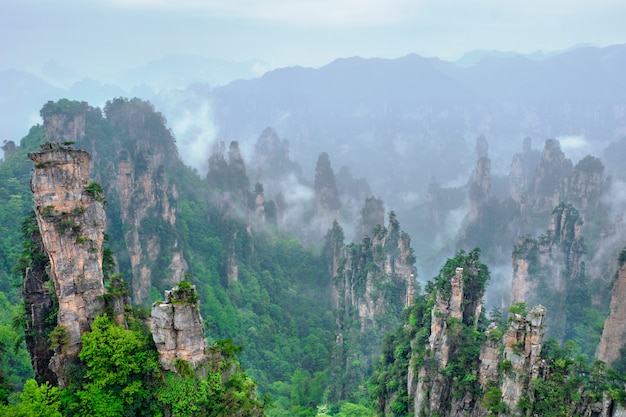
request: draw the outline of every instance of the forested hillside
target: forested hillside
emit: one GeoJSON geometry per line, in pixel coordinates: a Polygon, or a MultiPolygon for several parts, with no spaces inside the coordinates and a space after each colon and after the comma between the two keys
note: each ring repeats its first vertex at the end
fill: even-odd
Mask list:
{"type": "MultiPolygon", "coordinates": [[[[429,186],[429,198],[414,211],[400,214],[374,196],[365,180],[353,176],[348,167],[334,172],[331,153],[318,154],[313,179],[289,158],[289,143],[269,128],[262,132],[250,158],[236,141],[218,142],[207,156],[205,176],[184,164],[165,118],[149,103],[138,99],[113,98],[101,110],[84,102],[47,102],[41,110],[42,123],[33,127],[20,143],[6,142],[0,164],[0,349],[4,370],[0,400],[8,412],[23,415],[47,400],[50,415],[158,415],[161,409],[174,415],[231,415],[223,407],[233,400],[240,416],[264,412],[267,416],[558,415],[556,409],[573,415],[616,416],[624,397],[620,348],[593,356],[600,338],[606,346],[608,335],[604,322],[608,304],[623,297],[615,271],[623,265],[623,220],[609,197],[617,185],[605,176],[600,158],[587,157],[573,165],[560,149],[559,141],[548,140],[540,155],[527,140],[506,178],[491,172],[487,138],[477,138],[475,166],[466,183],[457,187],[429,186]],[[101,314],[86,315],[77,339],[63,330],[71,326],[57,297],[67,292],[55,283],[69,246],[91,257],[101,236],[105,247],[99,265],[104,279],[103,289],[90,303],[101,314]],[[89,208],[37,202],[53,197],[74,201],[71,193],[37,191],[46,180],[31,181],[31,172],[59,177],[54,168],[61,165],[37,155],[58,152],[65,158],[89,155],[89,177],[94,181],[77,188],[80,201],[94,201],[106,210],[105,232],[87,235],[86,229],[97,226],[89,208]],[[180,362],[157,363],[168,342],[163,310],[194,305],[192,333],[206,336],[209,371],[199,374],[180,362]],[[420,249],[428,252],[432,264],[448,258],[433,279],[424,275],[418,284],[420,249]],[[412,215],[423,235],[411,236],[400,228],[405,216],[412,215]],[[102,357],[114,351],[129,352],[123,365],[111,364],[102,357]],[[200,385],[203,388],[177,411],[175,398],[200,385]],[[70,240],[59,249],[50,250],[50,236],[64,236],[70,240]],[[49,310],[38,310],[35,292],[49,301],[49,310]],[[74,371],[59,366],[68,357],[77,367],[74,371]],[[152,334],[146,324],[152,305],[152,334]],[[38,372],[50,364],[54,375],[38,372]],[[37,372],[32,373],[25,342],[37,372]]],[[[606,324],[620,328],[615,312],[606,324]]]]}

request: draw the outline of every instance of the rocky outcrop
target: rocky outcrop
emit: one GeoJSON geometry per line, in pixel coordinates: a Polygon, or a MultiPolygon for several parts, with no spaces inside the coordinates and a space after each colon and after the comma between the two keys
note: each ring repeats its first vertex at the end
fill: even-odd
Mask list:
{"type": "Polygon", "coordinates": [[[4,157],[3,159],[5,160],[9,157],[15,152],[16,148],[15,142],[10,140],[9,141],[5,140],[0,148],[3,151],[4,157]]]}
{"type": "Polygon", "coordinates": [[[120,269],[132,271],[132,282],[133,300],[139,304],[145,303],[152,287],[163,289],[171,287],[182,279],[188,267],[181,251],[175,226],[177,215],[176,203],[178,196],[177,188],[168,175],[180,161],[174,140],[164,121],[163,116],[155,111],[151,104],[140,100],[118,98],[108,102],[104,109],[105,119],[100,109],[66,99],[47,103],[41,110],[47,137],[53,140],[75,142],[74,147],[88,150],[92,154],[91,167],[92,176],[103,185],[109,205],[107,232],[111,235],[122,236],[127,250],[119,255],[120,269]]]}
{"type": "Polygon", "coordinates": [[[24,331],[26,347],[30,355],[35,377],[39,380],[47,381],[53,385],[57,384],[56,374],[50,369],[49,364],[54,352],[50,348],[49,335],[56,325],[58,303],[52,282],[47,272],[49,266],[48,255],[43,245],[36,220],[32,218],[32,223],[28,222],[31,229],[28,247],[31,248],[29,265],[24,272],[22,295],[27,320],[24,331]]]}
{"type": "Polygon", "coordinates": [[[594,212],[600,208],[601,204],[601,195],[604,189],[604,178],[603,180],[604,166],[600,159],[591,156],[587,156],[576,164],[570,177],[565,192],[567,196],[567,201],[574,205],[584,213],[594,212]]]}
{"type": "Polygon", "coordinates": [[[532,140],[528,137],[524,139],[522,152],[514,155],[512,161],[508,177],[509,187],[509,194],[517,203],[521,203],[525,200],[538,163],[540,159],[540,153],[532,148],[532,140]]]}
{"type": "Polygon", "coordinates": [[[481,347],[479,359],[478,380],[484,392],[491,386],[497,385],[499,381],[500,346],[502,341],[500,340],[501,331],[496,324],[492,322],[485,333],[486,339],[481,347]]]}
{"type": "Polygon", "coordinates": [[[624,303],[624,297],[626,297],[626,266],[623,262],[614,281],[609,316],[606,318],[601,338],[596,351],[596,358],[605,362],[610,365],[623,358],[623,350],[626,345],[626,303],[624,303]]]}
{"type": "Polygon", "coordinates": [[[159,354],[160,362],[163,369],[177,372],[177,361],[184,361],[196,368],[203,364],[207,363],[208,359],[206,350],[207,346],[204,336],[204,322],[199,312],[198,299],[195,287],[190,285],[185,281],[181,281],[181,284],[170,291],[165,291],[165,301],[153,303],[151,315],[151,327],[153,339],[159,354]]]}
{"type": "Polygon", "coordinates": [[[366,236],[371,236],[376,226],[384,224],[385,212],[384,204],[381,198],[370,197],[365,200],[363,208],[361,209],[360,216],[357,228],[357,238],[362,239],[366,236]]]}
{"type": "Polygon", "coordinates": [[[544,318],[546,314],[546,308],[542,306],[535,306],[526,315],[516,312],[512,312],[509,321],[509,326],[503,337],[504,350],[502,360],[504,370],[501,387],[502,399],[510,411],[512,416],[521,416],[524,414],[516,407],[523,395],[526,395],[533,378],[538,378],[541,365],[541,353],[544,331],[544,318]]]}
{"type": "Polygon", "coordinates": [[[536,239],[527,236],[519,238],[512,255],[513,272],[511,298],[511,303],[544,304],[553,313],[547,318],[548,335],[562,340],[568,333],[567,322],[571,328],[576,321],[567,307],[570,301],[580,305],[584,300],[585,277],[582,258],[585,251],[585,246],[582,231],[583,222],[578,211],[571,205],[561,204],[553,210],[550,227],[547,232],[536,239]]]}
{"type": "Polygon", "coordinates": [[[491,160],[487,157],[482,157],[477,160],[470,184],[469,199],[469,206],[468,221],[473,221],[477,219],[480,206],[486,202],[490,196],[491,182],[491,160]]]}
{"type": "Polygon", "coordinates": [[[430,335],[427,347],[427,351],[431,353],[433,360],[431,366],[424,366],[420,369],[418,382],[416,388],[415,401],[414,406],[416,410],[425,410],[427,414],[437,410],[450,409],[449,398],[452,387],[446,381],[446,377],[442,372],[449,363],[450,355],[454,352],[457,342],[455,336],[459,334],[452,328],[448,328],[462,321],[463,317],[462,301],[464,297],[463,290],[463,268],[457,268],[455,273],[450,279],[450,290],[448,294],[438,292],[435,304],[432,310],[430,335]]]}
{"type": "Polygon", "coordinates": [[[285,139],[281,140],[274,129],[268,127],[262,132],[257,141],[253,158],[251,171],[254,179],[258,181],[262,180],[269,188],[272,196],[280,190],[276,183],[282,182],[290,176],[301,177],[301,169],[298,164],[290,160],[289,151],[289,142],[285,139]]]}
{"type": "Polygon", "coordinates": [[[167,176],[166,169],[178,160],[176,146],[170,132],[166,129],[161,115],[155,112],[151,105],[136,99],[129,101],[118,99],[109,103],[105,109],[107,118],[117,133],[116,140],[120,145],[115,163],[115,176],[105,183],[108,189],[116,195],[119,205],[120,220],[124,226],[124,237],[130,260],[133,275],[132,286],[133,301],[138,304],[145,304],[152,287],[161,288],[173,285],[182,280],[188,267],[180,249],[175,225],[178,193],[176,186],[167,176]]]}
{"type": "MultiPolygon", "coordinates": [[[[427,358],[417,372],[417,380],[408,383],[415,387],[413,407],[414,415],[430,415],[436,412],[442,416],[461,416],[469,414],[476,406],[476,394],[472,391],[457,385],[450,374],[450,369],[456,369],[460,366],[459,359],[464,356],[462,367],[474,366],[474,369],[463,369],[478,380],[479,357],[466,357],[467,340],[463,340],[469,329],[477,327],[482,311],[482,296],[484,292],[484,283],[480,283],[484,273],[474,254],[468,257],[466,262],[462,262],[463,267],[456,267],[453,274],[446,279],[440,274],[440,287],[436,294],[436,300],[431,312],[430,329],[430,336],[423,352],[419,354],[420,346],[414,354],[413,360],[418,361],[417,355],[427,358]]],[[[487,378],[489,371],[485,368],[483,377],[487,378]]],[[[484,355],[492,355],[485,350],[484,355]]],[[[446,267],[453,267],[450,262],[446,267]]]]}
{"type": "Polygon", "coordinates": [[[104,231],[106,222],[102,189],[98,184],[90,182],[90,155],[86,152],[63,147],[55,143],[47,143],[41,146],[41,151],[28,154],[35,164],[31,179],[31,185],[38,225],[50,262],[49,273],[57,295],[59,306],[56,333],[58,342],[50,366],[57,376],[61,386],[65,380],[64,364],[76,357],[81,347],[81,335],[90,330],[90,325],[94,318],[104,310],[103,294],[105,293],[102,268],[104,231]]]}
{"type": "Polygon", "coordinates": [[[348,398],[370,373],[380,354],[382,336],[399,324],[398,320],[407,302],[408,293],[415,273],[415,259],[408,235],[400,230],[400,225],[393,211],[389,218],[388,228],[379,225],[373,232],[372,238],[366,236],[360,244],[351,244],[341,248],[340,257],[337,250],[343,241],[343,233],[337,222],[328,235],[325,251],[330,271],[337,270],[333,276],[331,293],[338,310],[336,344],[331,367],[342,372],[331,385],[331,396],[338,400],[348,398]]]}
{"type": "Polygon", "coordinates": [[[318,221],[322,224],[322,228],[327,231],[333,221],[339,219],[339,212],[341,205],[335,176],[327,153],[323,152],[319,156],[316,164],[314,185],[315,193],[315,213],[318,221]]]}
{"type": "Polygon", "coordinates": [[[86,119],[86,114],[89,107],[86,102],[75,102],[64,99],[56,103],[50,101],[43,107],[40,113],[44,121],[44,126],[47,138],[53,140],[61,142],[75,142],[85,137],[86,119]]]}
{"type": "MultiPolygon", "coordinates": [[[[325,236],[324,255],[328,270],[329,276],[334,279],[337,275],[342,261],[344,246],[344,234],[343,229],[337,221],[334,221],[332,227],[325,236]]],[[[335,308],[339,308],[339,291],[338,286],[334,285],[330,285],[331,305],[335,308]]]]}
{"type": "Polygon", "coordinates": [[[549,139],[545,141],[545,146],[536,170],[534,179],[529,192],[530,201],[529,209],[536,213],[544,213],[549,212],[561,202],[568,201],[564,198],[566,185],[573,168],[571,160],[566,158],[560,147],[560,143],[554,139],[549,139]]]}
{"type": "Polygon", "coordinates": [[[234,232],[231,238],[228,240],[226,256],[226,269],[227,281],[229,284],[238,281],[239,277],[239,266],[237,261],[235,248],[235,244],[237,237],[237,232],[234,232]]]}
{"type": "Polygon", "coordinates": [[[249,180],[246,171],[245,164],[241,155],[238,142],[233,140],[229,145],[228,154],[228,160],[225,155],[226,151],[224,142],[219,142],[214,145],[212,152],[209,158],[209,167],[207,175],[207,181],[215,190],[228,195],[226,203],[233,204],[240,203],[245,201],[249,192],[249,180]]]}
{"type": "MultiPolygon", "coordinates": [[[[484,403],[483,397],[487,391],[495,390],[510,412],[502,415],[513,416],[522,415],[517,405],[523,396],[527,396],[533,379],[540,377],[542,344],[544,329],[543,321],[547,310],[539,305],[527,313],[523,307],[511,314],[505,334],[493,323],[487,328],[478,357],[468,357],[467,333],[481,314],[481,303],[468,303],[473,297],[464,287],[464,281],[471,282],[464,274],[469,274],[462,268],[457,268],[455,272],[437,293],[436,301],[431,313],[430,334],[424,353],[414,353],[422,358],[423,365],[417,370],[417,375],[412,371],[408,372],[409,393],[414,396],[412,415],[436,415],[450,417],[493,415],[493,404],[484,403]],[[458,382],[461,378],[477,381],[479,389],[458,382]],[[474,316],[474,320],[467,319],[474,316]]],[[[413,349],[420,350],[414,344],[413,349]]],[[[414,355],[414,361],[419,359],[414,355]]]]}
{"type": "Polygon", "coordinates": [[[390,214],[388,229],[381,226],[374,230],[372,238],[366,237],[360,245],[349,245],[343,249],[343,257],[338,268],[335,280],[335,286],[340,297],[339,304],[342,310],[353,310],[363,330],[371,328],[378,317],[382,316],[391,306],[404,307],[409,282],[414,271],[415,258],[410,245],[410,239],[407,234],[401,231],[395,213],[390,214]],[[395,291],[388,291],[385,287],[395,287],[395,291]]]}
{"type": "Polygon", "coordinates": [[[514,155],[509,175],[509,194],[518,203],[523,214],[528,217],[550,213],[549,212],[560,203],[574,204],[582,213],[592,213],[601,206],[600,196],[605,187],[603,175],[604,167],[599,159],[588,155],[574,166],[561,150],[559,142],[554,139],[547,139],[541,156],[537,162],[537,152],[530,149],[530,138],[524,141],[523,153],[514,155]]]}

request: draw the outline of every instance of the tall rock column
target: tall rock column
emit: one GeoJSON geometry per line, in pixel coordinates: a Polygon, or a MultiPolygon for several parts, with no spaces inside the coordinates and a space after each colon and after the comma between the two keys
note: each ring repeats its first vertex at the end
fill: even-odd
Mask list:
{"type": "Polygon", "coordinates": [[[448,295],[438,292],[435,304],[432,311],[430,335],[427,348],[432,354],[433,362],[431,369],[424,367],[420,370],[415,399],[415,410],[438,410],[445,407],[444,403],[448,401],[449,392],[451,388],[442,372],[449,362],[452,353],[456,346],[455,334],[452,330],[448,330],[451,319],[461,323],[463,316],[462,302],[464,297],[463,290],[463,268],[456,268],[456,272],[450,279],[450,291],[448,295]]]}
{"type": "Polygon", "coordinates": [[[106,222],[102,190],[99,185],[90,183],[90,157],[87,152],[60,146],[56,143],[47,143],[41,146],[40,152],[30,153],[29,158],[35,162],[35,168],[31,177],[31,187],[33,194],[36,215],[42,239],[50,260],[50,276],[53,281],[59,304],[55,334],[57,343],[50,367],[56,374],[62,387],[66,383],[63,365],[75,358],[82,346],[81,335],[89,330],[92,320],[104,310],[104,302],[101,296],[105,293],[102,267],[104,230],[106,222]]]}
{"type": "Polygon", "coordinates": [[[538,377],[541,364],[541,353],[544,331],[543,323],[546,312],[546,308],[542,306],[535,306],[525,315],[512,313],[510,319],[508,328],[504,336],[504,348],[503,359],[506,364],[501,387],[503,402],[510,408],[512,417],[523,415],[518,410],[517,405],[521,397],[526,394],[533,379],[538,377]]]}
{"type": "Polygon", "coordinates": [[[585,245],[582,231],[583,221],[578,211],[570,204],[559,204],[552,212],[551,224],[547,232],[536,239],[526,236],[519,238],[512,255],[513,273],[511,295],[512,304],[523,302],[528,305],[539,304],[545,305],[552,313],[546,318],[549,336],[562,340],[572,338],[574,323],[580,322],[582,311],[591,301],[586,282],[583,259],[585,245]],[[576,309],[569,307],[575,304],[581,307],[576,309]]]}
{"type": "Polygon", "coordinates": [[[596,358],[605,362],[610,365],[621,358],[621,351],[626,344],[626,304],[623,300],[626,295],[626,264],[622,264],[620,268],[613,288],[613,292],[610,304],[610,311],[609,315],[605,321],[602,335],[596,351],[596,358]]]}

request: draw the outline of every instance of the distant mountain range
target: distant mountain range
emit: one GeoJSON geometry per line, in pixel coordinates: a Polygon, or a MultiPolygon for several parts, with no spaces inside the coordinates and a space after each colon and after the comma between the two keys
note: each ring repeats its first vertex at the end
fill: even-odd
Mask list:
{"type": "Polygon", "coordinates": [[[376,194],[395,205],[409,204],[423,190],[431,177],[445,184],[466,177],[474,162],[473,146],[477,136],[484,134],[489,141],[495,170],[505,171],[511,154],[520,150],[522,138],[530,136],[538,148],[549,137],[577,137],[599,153],[611,141],[626,133],[626,81],[622,72],[626,65],[626,44],[602,48],[583,46],[555,54],[539,53],[527,55],[480,51],[468,55],[456,63],[413,55],[392,59],[340,58],[320,68],[289,67],[272,70],[259,77],[267,65],[260,62],[235,63],[187,56],[174,56],[161,59],[107,81],[86,78],[66,87],[54,86],[50,80],[56,77],[65,81],[76,75],[56,64],[49,64],[39,77],[25,71],[5,70],[0,75],[0,140],[18,140],[38,118],[38,111],[46,101],[66,97],[100,105],[117,95],[136,96],[151,100],[166,117],[175,133],[183,158],[201,170],[212,140],[239,140],[245,156],[265,127],[271,126],[290,143],[292,157],[309,173],[321,151],[329,152],[334,167],[349,166],[356,175],[366,177],[376,194]]]}

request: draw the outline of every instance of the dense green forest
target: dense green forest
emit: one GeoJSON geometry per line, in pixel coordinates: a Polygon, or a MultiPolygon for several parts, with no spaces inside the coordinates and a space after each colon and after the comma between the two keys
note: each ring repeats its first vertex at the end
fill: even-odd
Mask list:
{"type": "MultiPolygon", "coordinates": [[[[223,192],[175,158],[166,163],[170,171],[163,174],[176,184],[178,195],[176,206],[178,216],[173,229],[155,215],[143,220],[141,234],[157,233],[164,247],[172,235],[178,238],[188,264],[186,279],[197,287],[202,314],[206,322],[209,344],[227,339],[245,348],[237,355],[248,373],[259,383],[259,395],[272,398],[273,406],[268,409],[269,415],[314,415],[317,411],[316,405],[324,402],[328,380],[327,370],[331,355],[334,318],[327,294],[331,281],[319,246],[304,247],[298,239],[288,233],[275,230],[271,233],[251,231],[244,220],[212,202],[223,192]],[[238,256],[239,278],[235,283],[226,281],[226,252],[232,243],[238,256]]],[[[1,333],[4,387],[9,391],[3,396],[19,389],[27,378],[32,376],[19,323],[13,325],[14,317],[21,316],[19,295],[22,277],[17,269],[22,243],[20,223],[33,208],[29,185],[32,163],[27,157],[28,152],[37,151],[40,144],[47,141],[43,125],[36,125],[0,163],[0,181],[2,233],[0,280],[2,311],[1,333]]],[[[103,111],[75,102],[48,103],[42,110],[42,117],[60,113],[66,115],[85,114],[85,136],[71,145],[91,151],[94,163],[93,175],[103,183],[107,202],[108,245],[118,264],[117,270],[130,282],[132,275],[123,235],[133,226],[121,222],[119,198],[111,189],[107,179],[111,165],[119,154],[136,160],[138,169],[147,169],[143,156],[155,149],[133,147],[135,138],[111,121],[122,113],[144,118],[145,124],[139,133],[155,147],[173,145],[173,139],[162,118],[149,104],[136,100],[115,99],[103,111]]],[[[157,275],[150,293],[150,301],[162,299],[162,291],[169,288],[158,276],[166,272],[167,253],[163,253],[154,265],[157,275]]]]}
{"type": "MultiPolygon", "coordinates": [[[[436,300],[450,293],[450,280],[459,266],[475,272],[465,274],[465,309],[480,312],[451,322],[452,331],[459,339],[441,380],[453,390],[450,396],[467,396],[493,413],[506,413],[497,384],[480,393],[475,381],[481,347],[487,340],[501,338],[511,318],[496,308],[489,317],[479,307],[490,277],[489,268],[480,262],[480,250],[456,253],[421,291],[416,282],[412,300],[404,299],[408,289],[396,270],[402,249],[406,254],[401,267],[413,274],[415,259],[408,235],[401,231],[395,214],[391,211],[389,228],[379,225],[360,243],[344,243],[341,228],[335,222],[325,241],[304,243],[294,231],[278,226],[284,202],[266,199],[262,211],[258,210],[264,185],[258,181],[253,187],[236,144],[231,143],[228,160],[220,154],[211,155],[206,178],[182,163],[164,117],[142,100],[120,98],[109,101],[103,109],[67,100],[46,103],[40,112],[47,124],[34,126],[17,146],[6,142],[0,169],[0,408],[2,415],[30,416],[35,415],[142,415],[219,416],[236,415],[365,417],[376,415],[410,416],[414,394],[407,391],[408,370],[416,374],[423,365],[433,373],[427,349],[436,300]],[[127,312],[128,327],[120,327],[106,314],[95,319],[91,332],[83,334],[83,348],[68,387],[56,387],[34,377],[24,342],[25,307],[20,298],[23,274],[35,259],[31,239],[33,202],[29,185],[33,164],[26,155],[50,139],[92,153],[92,175],[103,187],[107,216],[107,284],[110,291],[113,278],[125,280],[122,287],[146,291],[127,312]],[[226,358],[199,375],[183,366],[176,373],[160,371],[150,331],[145,324],[146,308],[172,287],[176,263],[184,273],[184,282],[195,286],[210,348],[226,358]],[[333,304],[333,291],[354,292],[354,304],[333,304]],[[365,318],[358,309],[369,304],[378,305],[375,316],[365,318]],[[84,135],[68,138],[64,134],[84,121],[84,135]],[[390,279],[378,279],[388,273],[379,264],[389,258],[390,279]],[[151,271],[147,283],[138,279],[141,268],[151,271]],[[491,321],[502,329],[487,335],[491,321]],[[57,131],[45,135],[54,117],[57,131]],[[328,266],[339,260],[336,275],[328,266]]],[[[580,280],[572,283],[566,298],[568,310],[577,323],[568,322],[568,340],[547,342],[541,356],[546,364],[544,378],[530,387],[519,407],[528,415],[571,415],[582,402],[596,403],[605,395],[624,403],[622,364],[615,364],[616,371],[591,359],[605,317],[602,306],[592,306],[583,266],[580,280]],[[571,308],[572,300],[585,298],[580,311],[571,308]]],[[[489,203],[463,237],[482,234],[486,247],[496,241],[494,227],[509,222],[503,207],[489,203]]],[[[514,305],[512,314],[528,313],[524,305],[514,305]]],[[[503,379],[508,371],[505,359],[499,373],[503,379]]],[[[49,335],[51,343],[63,335],[49,335]]]]}

